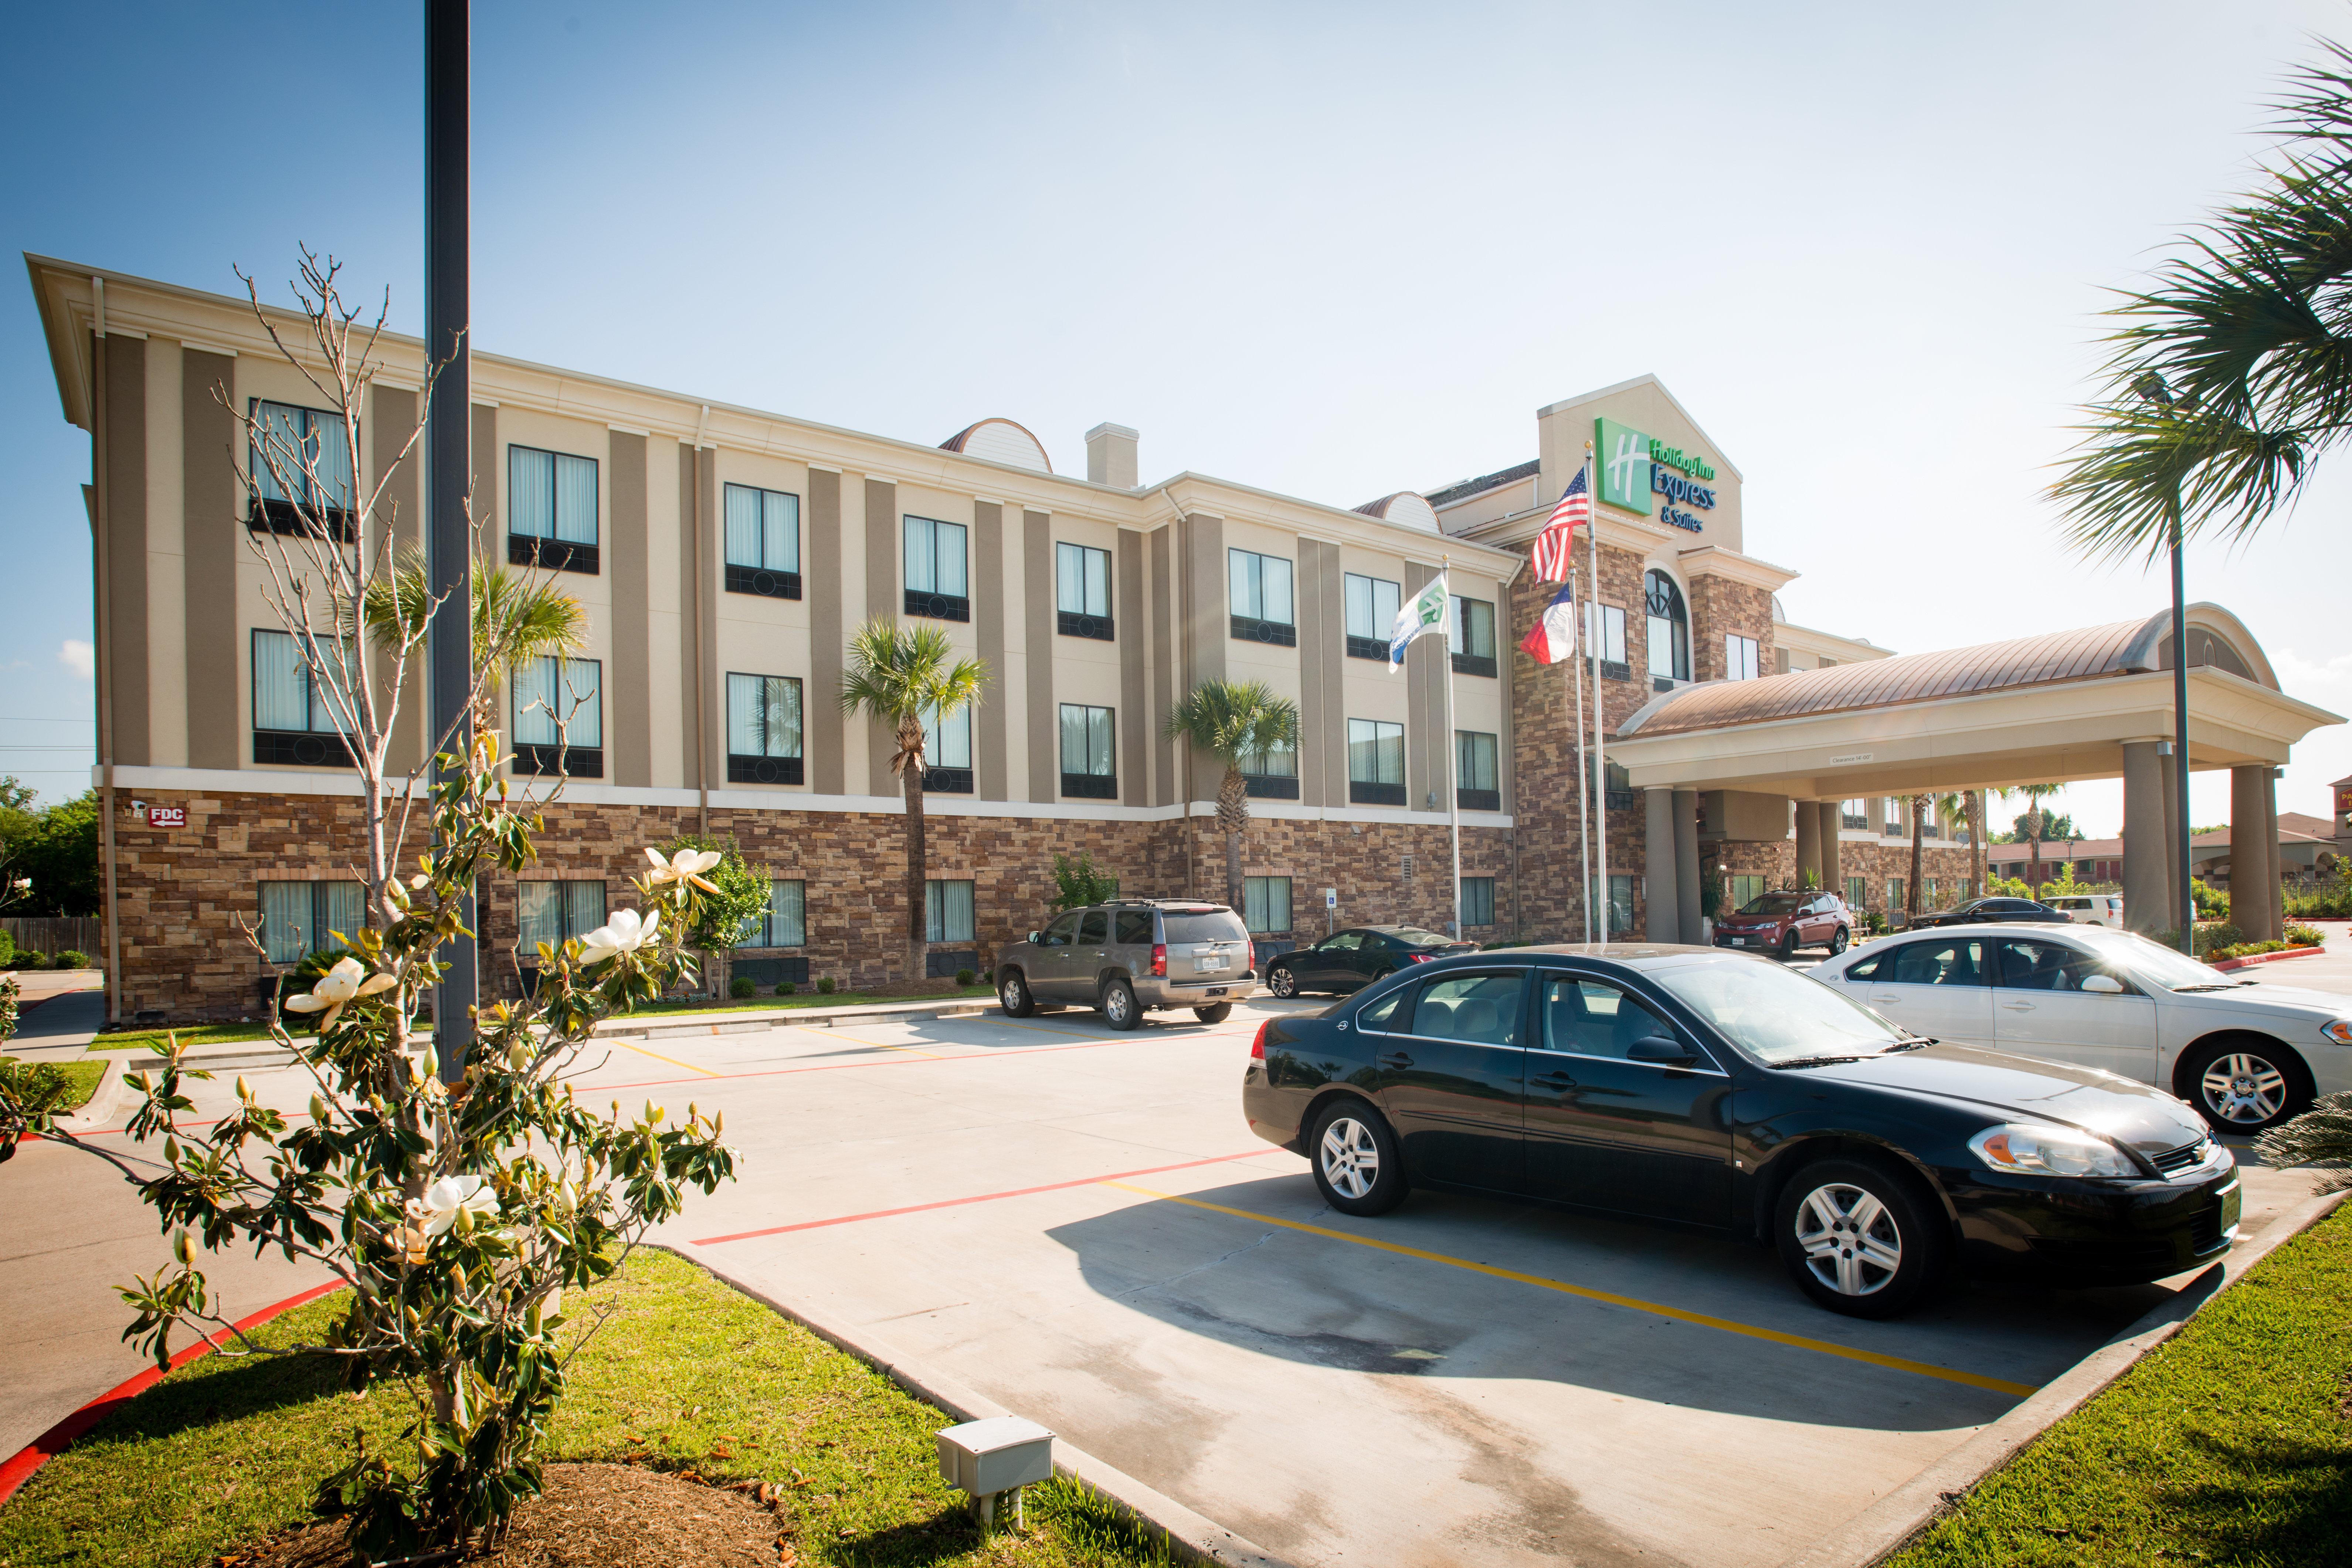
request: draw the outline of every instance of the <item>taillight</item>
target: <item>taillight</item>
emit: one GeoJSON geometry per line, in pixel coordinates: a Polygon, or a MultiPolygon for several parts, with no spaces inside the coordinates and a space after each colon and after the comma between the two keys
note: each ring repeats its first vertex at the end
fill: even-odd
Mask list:
{"type": "Polygon", "coordinates": [[[1410,955],[1411,962],[1418,963],[1432,961],[1434,955],[1424,952],[1416,952],[1410,955]]]}
{"type": "Polygon", "coordinates": [[[1262,1061],[1265,1058],[1265,1045],[1267,1021],[1262,1021],[1255,1035],[1250,1053],[1252,1059],[1262,1061]]]}
{"type": "Polygon", "coordinates": [[[1245,973],[1254,973],[1255,969],[1255,943],[1254,939],[1249,939],[1245,943],[1246,952],[1245,962],[1245,973]]]}
{"type": "Polygon", "coordinates": [[[1153,976],[1164,978],[1167,974],[1167,949],[1165,943],[1155,943],[1152,949],[1150,972],[1153,976]]]}

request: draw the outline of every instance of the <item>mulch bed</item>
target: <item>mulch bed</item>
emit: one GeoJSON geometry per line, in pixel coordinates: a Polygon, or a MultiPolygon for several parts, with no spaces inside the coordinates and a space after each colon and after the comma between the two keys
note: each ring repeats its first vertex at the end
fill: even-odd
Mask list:
{"type": "MultiPolygon", "coordinates": [[[[700,1485],[657,1470],[612,1464],[550,1464],[544,1469],[544,1494],[518,1507],[505,1539],[495,1547],[478,1550],[462,1561],[492,1568],[781,1568],[795,1561],[788,1545],[780,1551],[780,1521],[754,1495],[700,1485]]],[[[221,1553],[216,1568],[348,1568],[359,1561],[346,1547],[341,1523],[330,1521],[300,1527],[252,1547],[221,1553]]]]}

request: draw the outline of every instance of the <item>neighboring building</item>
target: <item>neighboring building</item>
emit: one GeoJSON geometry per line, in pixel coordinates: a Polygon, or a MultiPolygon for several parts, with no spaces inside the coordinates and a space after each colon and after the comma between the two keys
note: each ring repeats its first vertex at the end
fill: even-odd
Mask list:
{"type": "MultiPolygon", "coordinates": [[[[1453,906],[1445,783],[1457,758],[1466,936],[1581,935],[1578,777],[1586,754],[1563,669],[1540,668],[1513,646],[1554,592],[1523,569],[1527,544],[1592,438],[1600,438],[1600,683],[1612,731],[1664,689],[1771,675],[1784,649],[1811,660],[1883,652],[1780,622],[1771,597],[1794,574],[1742,553],[1739,474],[1653,376],[1539,410],[1535,461],[1426,495],[1402,490],[1352,510],[1189,472],[1141,485],[1136,432],[1107,423],[1087,433],[1086,477],[1055,472],[1044,443],[1011,419],[982,419],[938,446],[890,439],[477,352],[472,367],[474,483],[492,559],[548,568],[588,609],[593,646],[561,668],[524,672],[506,701],[517,773],[570,773],[530,873],[486,888],[486,995],[514,994],[534,943],[585,931],[627,898],[642,845],[692,829],[737,838],[775,880],[772,913],[736,968],[761,980],[888,977],[900,924],[899,806],[887,737],[835,703],[848,637],[873,617],[935,624],[992,672],[985,701],[934,733],[928,784],[935,972],[987,967],[994,947],[1039,923],[1055,853],[1087,850],[1132,894],[1221,894],[1224,856],[1211,819],[1218,770],[1161,737],[1170,707],[1201,679],[1252,676],[1298,701],[1306,731],[1297,752],[1256,759],[1245,867],[1249,921],[1269,947],[1321,934],[1328,886],[1340,922],[1444,923],[1453,906]],[[1453,574],[1454,650],[1423,638],[1397,676],[1385,664],[1390,615],[1448,562],[1453,574]],[[583,703],[561,743],[533,698],[559,689],[583,703]]],[[[320,400],[236,299],[27,258],[67,418],[91,434],[110,970],[117,1015],[247,1016],[270,969],[355,920],[353,778],[288,651],[248,539],[271,526],[229,407],[301,424],[320,400]]],[[[1777,818],[1691,815],[1734,893],[1792,879],[1835,804],[1776,800],[1777,818]]],[[[1837,814],[1842,884],[1858,905],[1901,907],[1908,837],[1882,801],[1837,814]]],[[[388,339],[351,473],[363,486],[385,470],[417,414],[423,361],[415,340],[388,339]]],[[[1612,931],[1643,930],[1644,816],[1614,772],[1604,779],[1612,931]]],[[[1963,890],[1968,855],[1935,838],[1922,880],[1931,905],[1963,890]]],[[[393,478],[399,540],[417,539],[419,477],[413,462],[393,478]]],[[[415,689],[396,736],[404,766],[425,753],[415,689]]]]}
{"type": "MultiPolygon", "coordinates": [[[[2305,887],[2334,872],[2334,827],[2327,820],[2298,813],[2278,813],[2278,863],[2284,882],[2305,887]]],[[[2076,881],[2110,883],[2121,881],[2124,843],[2120,837],[2098,839],[2045,840],[2040,847],[2041,881],[2058,880],[2062,867],[2072,864],[2076,881]]],[[[2194,835],[2191,840],[2191,866],[2198,879],[2218,888],[2228,889],[2231,880],[2231,827],[2194,835]]],[[[1992,876],[2030,881],[2033,854],[2028,843],[1990,844],[1987,851],[1992,876]]]]}

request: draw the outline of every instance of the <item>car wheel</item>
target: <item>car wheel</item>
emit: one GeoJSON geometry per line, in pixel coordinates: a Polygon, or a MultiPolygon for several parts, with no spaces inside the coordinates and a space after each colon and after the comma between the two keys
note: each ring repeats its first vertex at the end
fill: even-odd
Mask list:
{"type": "Polygon", "coordinates": [[[1114,977],[1103,987],[1097,1005],[1107,1026],[1115,1031],[1132,1031],[1141,1022],[1141,1012],[1130,984],[1124,977],[1114,977]]]}
{"type": "Polygon", "coordinates": [[[1193,1008],[1196,1016],[1202,1024],[1213,1025],[1223,1022],[1232,1013],[1232,1003],[1222,1003],[1193,1008]]]}
{"type": "Polygon", "coordinates": [[[1321,1116],[1308,1144],[1317,1185],[1325,1202],[1339,1212],[1364,1217],[1385,1213],[1403,1200],[1409,1190],[1396,1141],[1381,1116],[1362,1101],[1344,1099],[1321,1116]]]}
{"type": "Polygon", "coordinates": [[[1286,965],[1271,969],[1267,977],[1267,989],[1277,998],[1289,999],[1298,995],[1298,986],[1294,973],[1286,965]]]}
{"type": "Polygon", "coordinates": [[[1793,927],[1787,931],[1778,945],[1778,956],[1783,963],[1792,961],[1797,953],[1799,942],[1798,934],[1793,927]]]}
{"type": "Polygon", "coordinates": [[[1846,927],[1840,925],[1835,929],[1829,945],[1829,952],[1833,957],[1841,954],[1846,951],[1850,943],[1850,935],[1846,927]]]}
{"type": "Polygon", "coordinates": [[[1007,969],[1000,977],[998,990],[1001,1010],[1009,1016],[1024,1017],[1034,1015],[1036,1010],[1035,1001],[1020,970],[1007,969]]]}
{"type": "Polygon", "coordinates": [[[1790,1180],[1776,1206],[1775,1244],[1792,1278],[1817,1306],[1855,1317],[1885,1318],[1903,1312],[1941,1272],[1946,1245],[1944,1235],[1909,1184],[1874,1163],[1838,1158],[1807,1165],[1790,1180]]]}
{"type": "Polygon", "coordinates": [[[2188,1097],[2212,1127],[2223,1132],[2250,1134],[2273,1127],[2301,1113],[2310,1103],[2314,1089],[2306,1068],[2294,1052],[2263,1037],[2241,1036],[2210,1041],[2189,1054],[2179,1074],[2188,1097]]]}

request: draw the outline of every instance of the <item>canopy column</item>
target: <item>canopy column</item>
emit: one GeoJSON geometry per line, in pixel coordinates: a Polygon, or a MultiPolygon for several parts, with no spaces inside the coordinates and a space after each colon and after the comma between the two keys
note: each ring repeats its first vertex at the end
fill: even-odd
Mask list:
{"type": "Polygon", "coordinates": [[[1822,869],[1821,829],[1822,818],[1818,801],[1800,800],[1795,803],[1795,868],[1798,887],[1820,886],[1822,869]]]}
{"type": "Polygon", "coordinates": [[[1843,826],[1843,801],[1826,801],[1816,804],[1820,818],[1819,835],[1822,885],[1824,889],[1843,896],[1844,891],[1842,868],[1842,851],[1840,836],[1843,826]]]}
{"type": "Polygon", "coordinates": [[[1695,790],[1675,790],[1672,796],[1673,829],[1678,921],[1677,942],[1696,945],[1703,942],[1698,833],[1698,795],[1695,790]]]}
{"type": "Polygon", "coordinates": [[[2268,765],[2243,765],[2231,768],[2230,879],[2231,922],[2249,942],[2273,940],[2279,932],[2268,927],[2273,895],[2265,890],[2277,882],[2266,847],[2274,853],[2275,842],[2263,805],[2270,773],[2268,765]]]}
{"type": "Polygon", "coordinates": [[[2154,740],[2123,743],[2124,821],[2122,833],[2124,918],[2130,930],[2157,937],[2171,926],[2165,776],[2154,740]]]}
{"type": "Polygon", "coordinates": [[[1652,788],[1645,791],[1644,879],[1645,906],[1644,935],[1652,942],[1673,943],[1680,941],[1679,891],[1680,880],[1676,866],[1675,820],[1675,791],[1669,788],[1652,788]]]}
{"type": "Polygon", "coordinates": [[[2275,789],[2276,781],[2283,770],[2266,767],[2263,769],[2260,795],[2265,827],[2263,836],[2265,871],[2263,905],[2266,940],[2284,940],[2284,889],[2275,789]]]}

